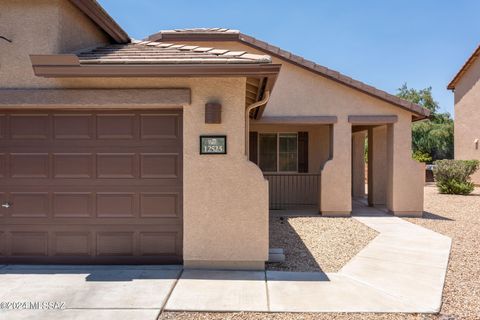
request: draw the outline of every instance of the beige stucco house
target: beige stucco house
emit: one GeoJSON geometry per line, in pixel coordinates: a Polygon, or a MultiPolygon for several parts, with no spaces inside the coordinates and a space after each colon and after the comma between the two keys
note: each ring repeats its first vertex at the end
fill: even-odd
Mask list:
{"type": "Polygon", "coordinates": [[[320,214],[330,216],[349,216],[352,210],[352,198],[368,196],[369,205],[385,206],[394,215],[421,215],[423,208],[423,166],[411,159],[411,123],[428,117],[427,110],[331,70],[233,30],[209,29],[166,31],[153,35],[147,41],[133,41],[94,0],[0,0],[0,177],[0,263],[183,263],[185,267],[263,269],[269,254],[269,209],[314,209],[320,214]],[[364,149],[367,135],[369,144],[368,190],[365,190],[364,149]]]}
{"type": "MultiPolygon", "coordinates": [[[[455,135],[454,136],[454,153],[456,159],[465,160],[475,159],[480,160],[480,117],[478,113],[478,109],[480,102],[480,61],[478,58],[480,54],[480,45],[465,63],[449,84],[447,88],[454,92],[454,101],[455,105],[454,110],[455,135]]],[[[473,182],[480,185],[480,172],[476,172],[472,177],[473,182]]]]}

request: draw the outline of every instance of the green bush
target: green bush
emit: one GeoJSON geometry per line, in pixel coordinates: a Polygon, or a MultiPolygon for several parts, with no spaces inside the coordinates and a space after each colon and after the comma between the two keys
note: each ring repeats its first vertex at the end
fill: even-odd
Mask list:
{"type": "Polygon", "coordinates": [[[474,189],[474,184],[469,177],[479,169],[480,162],[477,160],[439,160],[434,162],[435,166],[433,170],[436,183],[440,193],[453,194],[459,194],[466,195],[471,193],[474,189]]]}
{"type": "Polygon", "coordinates": [[[432,157],[427,153],[420,151],[419,152],[418,150],[413,153],[413,158],[419,162],[425,163],[429,163],[432,161],[432,157]]]}

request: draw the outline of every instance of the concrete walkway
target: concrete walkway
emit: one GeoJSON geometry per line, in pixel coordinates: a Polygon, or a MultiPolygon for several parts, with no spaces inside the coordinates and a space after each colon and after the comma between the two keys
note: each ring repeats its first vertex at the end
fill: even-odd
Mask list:
{"type": "Polygon", "coordinates": [[[269,311],[300,312],[383,312],[428,313],[437,313],[440,309],[443,288],[452,239],[385,213],[380,210],[366,207],[358,202],[354,202],[354,218],[379,232],[378,236],[344,266],[338,273],[322,275],[313,273],[299,273],[267,272],[268,290],[270,301],[269,311]]]}
{"type": "Polygon", "coordinates": [[[354,218],[379,232],[378,236],[337,273],[268,272],[183,270],[175,266],[72,266],[0,266],[0,302],[19,302],[58,301],[64,303],[65,310],[0,310],[0,319],[134,319],[151,320],[156,319],[162,310],[175,311],[249,311],[272,312],[386,312],[431,313],[439,312],[451,243],[449,238],[398,218],[387,215],[380,210],[365,207],[360,203],[355,203],[354,218]]]}

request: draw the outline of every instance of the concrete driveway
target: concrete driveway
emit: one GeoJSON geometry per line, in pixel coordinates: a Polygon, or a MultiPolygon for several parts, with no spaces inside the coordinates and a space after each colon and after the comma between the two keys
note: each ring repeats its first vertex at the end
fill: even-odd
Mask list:
{"type": "Polygon", "coordinates": [[[133,319],[152,320],[157,318],[181,272],[181,266],[58,266],[31,266],[14,265],[0,267],[0,301],[1,305],[0,319],[97,319],[133,319]]]}
{"type": "Polygon", "coordinates": [[[299,312],[376,312],[435,313],[440,310],[442,294],[452,239],[395,217],[389,216],[377,209],[356,207],[354,218],[379,232],[378,236],[344,266],[338,273],[326,274],[319,272],[315,273],[262,271],[247,271],[181,270],[180,266],[32,266],[13,265],[0,266],[0,319],[46,319],[50,320],[61,319],[132,319],[155,320],[162,310],[175,311],[220,311],[299,312]]]}

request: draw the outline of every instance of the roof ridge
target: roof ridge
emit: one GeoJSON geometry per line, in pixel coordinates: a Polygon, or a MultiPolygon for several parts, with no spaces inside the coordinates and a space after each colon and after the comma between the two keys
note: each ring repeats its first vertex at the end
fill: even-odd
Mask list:
{"type": "Polygon", "coordinates": [[[116,42],[119,43],[127,43],[131,40],[127,33],[120,26],[109,14],[98,2],[97,0],[68,0],[86,15],[116,42]]]}
{"type": "Polygon", "coordinates": [[[147,37],[151,41],[210,41],[239,41],[251,47],[282,59],[333,80],[353,88],[380,99],[394,104],[418,115],[420,119],[427,118],[431,112],[427,109],[391,94],[383,90],[378,89],[370,85],[354,79],[337,71],[333,70],[281,48],[240,32],[211,32],[207,30],[203,31],[190,31],[190,29],[178,29],[174,30],[164,30],[147,37]]]}
{"type": "Polygon", "coordinates": [[[452,90],[454,90],[457,83],[468,70],[470,67],[480,55],[480,45],[478,45],[476,49],[474,51],[466,61],[454,77],[450,82],[447,87],[447,89],[452,90]]]}

